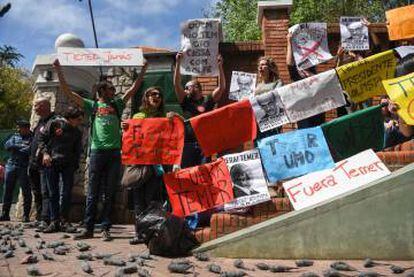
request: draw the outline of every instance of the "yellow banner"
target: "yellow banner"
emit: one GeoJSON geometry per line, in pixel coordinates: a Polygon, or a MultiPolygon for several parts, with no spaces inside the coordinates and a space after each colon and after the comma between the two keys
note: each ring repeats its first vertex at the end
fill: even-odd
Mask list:
{"type": "Polygon", "coordinates": [[[414,5],[407,6],[398,8],[390,10],[386,12],[386,17],[388,24],[388,31],[390,40],[397,40],[413,38],[414,36],[414,5]]]}
{"type": "Polygon", "coordinates": [[[390,99],[398,104],[400,108],[398,111],[399,116],[409,125],[414,125],[414,73],[412,73],[401,77],[388,80],[385,80],[382,82],[390,99]]]}
{"type": "Polygon", "coordinates": [[[370,56],[362,60],[350,63],[336,68],[341,85],[345,92],[349,95],[353,102],[358,103],[377,95],[385,94],[385,91],[381,81],[388,79],[393,78],[396,65],[396,59],[392,49],[378,54],[370,56]]]}

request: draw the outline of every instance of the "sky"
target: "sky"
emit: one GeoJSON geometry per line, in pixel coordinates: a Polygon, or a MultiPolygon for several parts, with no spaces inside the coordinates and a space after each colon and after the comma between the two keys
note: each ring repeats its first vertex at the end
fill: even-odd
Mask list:
{"type": "MultiPolygon", "coordinates": [[[[180,42],[180,23],[190,19],[203,17],[203,10],[207,9],[218,0],[92,0],[92,2],[99,47],[104,48],[121,48],[141,45],[167,48],[171,50],[178,50],[180,42]]],[[[12,7],[7,14],[0,18],[0,45],[8,44],[14,47],[25,56],[19,66],[31,69],[36,55],[55,53],[54,44],[57,37],[63,33],[73,33],[80,37],[84,42],[87,48],[95,47],[92,28],[87,0],[0,0],[0,4],[12,3],[12,7]]]]}

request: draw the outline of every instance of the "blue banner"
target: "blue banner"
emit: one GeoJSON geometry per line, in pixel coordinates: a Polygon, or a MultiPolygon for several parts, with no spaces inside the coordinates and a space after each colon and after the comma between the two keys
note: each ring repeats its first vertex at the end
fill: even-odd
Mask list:
{"type": "Polygon", "coordinates": [[[330,153],[328,146],[322,131],[321,127],[316,127],[298,130],[265,138],[260,141],[258,145],[264,167],[269,181],[273,183],[280,180],[298,176],[317,171],[334,167],[335,165],[330,153]]]}

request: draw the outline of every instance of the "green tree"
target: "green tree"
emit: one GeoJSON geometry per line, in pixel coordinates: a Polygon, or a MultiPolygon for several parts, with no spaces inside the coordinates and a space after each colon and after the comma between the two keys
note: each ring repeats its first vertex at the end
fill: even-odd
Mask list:
{"type": "Polygon", "coordinates": [[[15,67],[17,62],[19,62],[24,56],[18,52],[16,48],[12,46],[8,45],[2,45],[4,46],[0,46],[0,67],[7,66],[15,67]]]}
{"type": "Polygon", "coordinates": [[[13,68],[9,66],[1,66],[0,71],[0,129],[7,129],[14,128],[16,119],[23,118],[29,119],[31,110],[31,103],[32,97],[31,88],[32,82],[27,73],[21,69],[13,68]]]}

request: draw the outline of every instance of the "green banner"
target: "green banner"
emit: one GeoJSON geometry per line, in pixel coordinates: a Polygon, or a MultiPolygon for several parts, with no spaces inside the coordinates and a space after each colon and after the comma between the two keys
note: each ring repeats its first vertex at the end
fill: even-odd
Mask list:
{"type": "Polygon", "coordinates": [[[347,158],[365,150],[371,148],[375,151],[381,151],[384,147],[384,127],[383,118],[380,105],[378,105],[343,116],[332,121],[321,125],[323,131],[331,151],[331,153],[335,161],[339,161],[347,158]]]}

